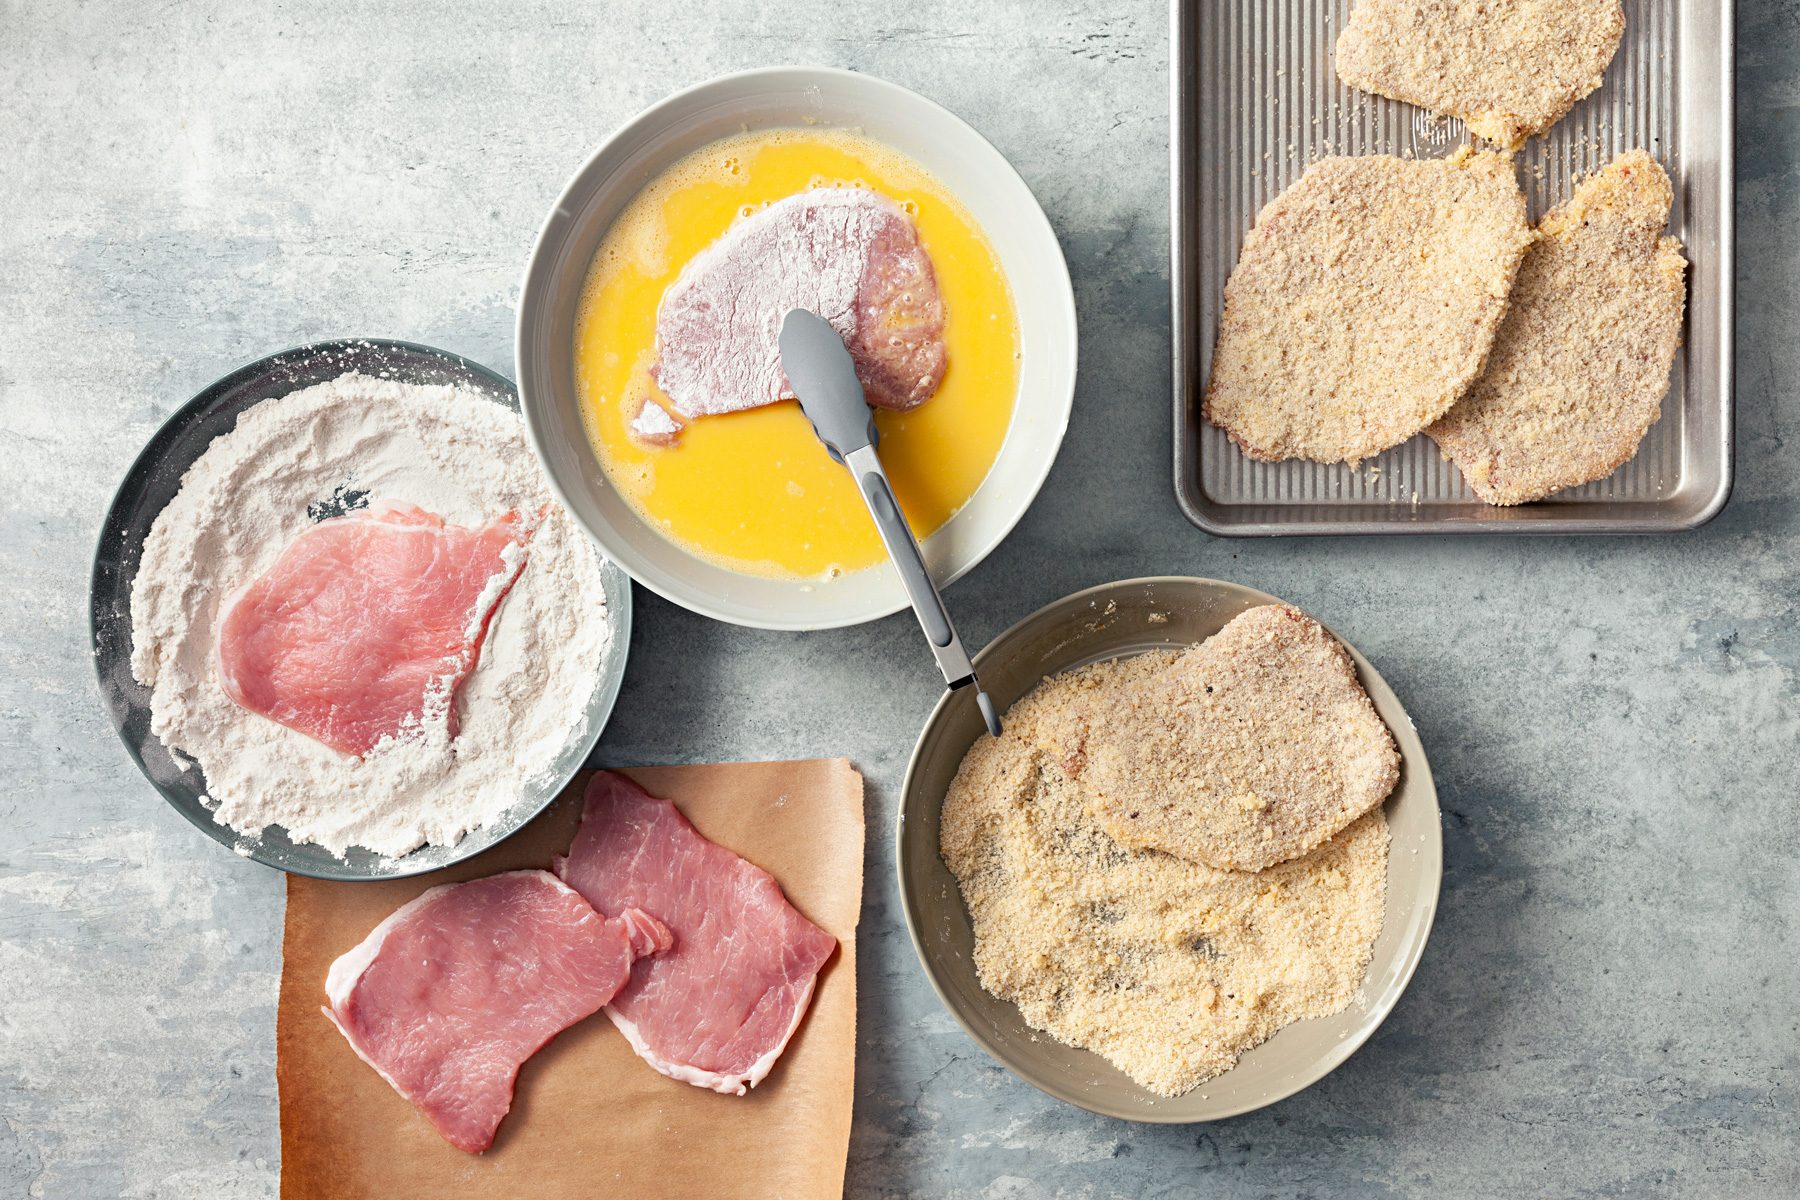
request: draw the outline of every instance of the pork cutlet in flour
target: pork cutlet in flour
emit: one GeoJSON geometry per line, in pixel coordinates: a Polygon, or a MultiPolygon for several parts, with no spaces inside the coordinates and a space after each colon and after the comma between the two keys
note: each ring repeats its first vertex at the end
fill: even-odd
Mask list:
{"type": "Polygon", "coordinates": [[[289,544],[272,567],[228,599],[219,622],[218,663],[220,684],[236,703],[348,755],[366,755],[384,740],[417,736],[423,723],[441,721],[452,740],[460,727],[455,694],[479,661],[492,616],[524,568],[533,525],[515,510],[475,528],[453,525],[414,505],[391,502],[316,524],[289,544]]]}
{"type": "Polygon", "coordinates": [[[1203,413],[1254,459],[1354,463],[1405,441],[1442,416],[1480,373],[1504,314],[1515,273],[1532,235],[1510,157],[1465,149],[1448,159],[1417,162],[1384,155],[1322,159],[1260,212],[1225,290],[1219,331],[1203,413]]]}
{"type": "Polygon", "coordinates": [[[1506,148],[1518,149],[1528,137],[1543,133],[1569,112],[1576,102],[1597,89],[1620,44],[1626,21],[1620,0],[1360,0],[1337,43],[1335,61],[1339,77],[1350,86],[1462,119],[1471,133],[1506,148]]]}
{"type": "Polygon", "coordinates": [[[1664,169],[1642,150],[1633,150],[1580,184],[1568,204],[1545,215],[1517,279],[1512,304],[1483,375],[1455,407],[1427,431],[1481,499],[1493,505],[1514,505],[1537,500],[1560,490],[1607,477],[1634,455],[1650,426],[1658,419],[1682,333],[1686,263],[1679,240],[1663,235],[1672,203],[1672,185],[1664,169]]]}

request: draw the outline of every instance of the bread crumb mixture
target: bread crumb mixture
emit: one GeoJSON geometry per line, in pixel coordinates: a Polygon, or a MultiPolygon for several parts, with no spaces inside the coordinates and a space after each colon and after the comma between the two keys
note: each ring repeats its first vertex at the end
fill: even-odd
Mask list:
{"type": "Polygon", "coordinates": [[[254,840],[271,824],[284,827],[292,841],[315,843],[340,856],[350,845],[397,857],[426,844],[450,845],[502,815],[580,733],[609,642],[601,558],[550,494],[517,414],[466,388],[413,385],[354,373],[253,406],[195,462],[148,534],[132,590],[132,675],[151,690],[152,730],[180,766],[198,762],[215,819],[254,840]],[[263,572],[321,514],[390,501],[415,504],[455,524],[478,525],[510,510],[547,513],[531,540],[526,567],[493,618],[479,661],[458,694],[460,730],[452,739],[442,714],[405,739],[387,738],[359,759],[236,705],[217,676],[217,634],[221,608],[236,589],[263,572]]]}
{"type": "Polygon", "coordinates": [[[1140,687],[1177,661],[1174,653],[1154,653],[1095,665],[1050,678],[1010,709],[1001,739],[983,735],[966,756],[943,802],[940,848],[972,915],[977,975],[988,992],[1017,1005],[1027,1022],[1068,1044],[1096,1052],[1154,1093],[1173,1098],[1230,1069],[1241,1055],[1293,1021],[1341,1012],[1358,996],[1383,921],[1389,834],[1378,807],[1311,854],[1258,872],[1223,871],[1153,851],[1126,850],[1085,813],[1083,789],[1065,773],[1048,741],[1092,691],[1140,687]]]}

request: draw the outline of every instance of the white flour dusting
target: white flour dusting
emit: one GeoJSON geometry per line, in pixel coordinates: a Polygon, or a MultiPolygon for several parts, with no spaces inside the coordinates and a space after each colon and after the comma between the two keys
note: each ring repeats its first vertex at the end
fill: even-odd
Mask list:
{"type": "Polygon", "coordinates": [[[577,735],[609,645],[601,563],[592,545],[550,495],[517,415],[478,395],[451,387],[424,387],[353,374],[253,406],[200,457],[150,531],[132,591],[132,674],[152,691],[152,730],[173,753],[196,759],[205,775],[216,820],[250,836],[280,824],[295,842],[313,842],[337,854],[354,845],[395,857],[425,845],[450,845],[505,811],[577,735]],[[459,692],[460,733],[452,742],[442,721],[427,723],[417,738],[385,741],[360,761],[238,706],[223,691],[216,670],[216,634],[220,605],[311,524],[307,506],[350,491],[365,492],[371,507],[390,501],[416,504],[455,524],[479,525],[509,510],[531,513],[552,506],[531,540],[527,565],[492,621],[479,664],[459,692]]]}

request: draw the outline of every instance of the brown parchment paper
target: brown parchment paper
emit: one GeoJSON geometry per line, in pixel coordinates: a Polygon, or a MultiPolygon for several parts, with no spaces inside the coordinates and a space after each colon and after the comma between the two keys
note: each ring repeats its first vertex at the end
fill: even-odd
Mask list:
{"type": "Polygon", "coordinates": [[[787,1200],[841,1196],[851,1119],[855,1046],[855,931],[861,904],[863,845],[862,779],[845,759],[628,769],[649,792],[672,799],[701,832],[773,873],[793,905],[839,940],[839,950],[826,965],[805,1020],[768,1078],[744,1097],[720,1095],[664,1077],[639,1060],[605,1015],[598,1013],[561,1034],[522,1067],[512,1107],[490,1151],[478,1157],[456,1150],[357,1056],[320,1010],[328,965],[400,905],[433,886],[517,868],[547,866],[572,840],[589,771],[524,831],[465,864],[415,879],[376,883],[332,883],[290,875],[277,1025],[282,1195],[287,1200],[322,1198],[607,1197],[655,1200],[697,1197],[781,1197],[787,1200]]]}

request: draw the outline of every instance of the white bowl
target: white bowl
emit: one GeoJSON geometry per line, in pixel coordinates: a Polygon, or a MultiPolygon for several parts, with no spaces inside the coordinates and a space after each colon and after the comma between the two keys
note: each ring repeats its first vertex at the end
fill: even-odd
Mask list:
{"type": "Polygon", "coordinates": [[[612,560],[649,589],[695,612],[737,624],[776,629],[822,629],[862,623],[899,611],[908,603],[897,576],[886,563],[827,582],[763,578],[733,571],[698,557],[657,533],[610,483],[590,447],[580,413],[574,370],[575,320],[588,268],[603,235],[630,201],[667,166],[710,142],[749,129],[813,126],[852,128],[911,157],[939,179],[970,211],[999,257],[1017,310],[1021,377],[1012,422],[993,468],[970,501],[924,544],[925,557],[940,585],[952,582],[981,561],[1015,525],[1034,499],[1054,460],[1072,408],[1078,331],[1071,282],[1055,234],[1026,184],[992,145],[949,111],[895,84],[838,69],[790,67],[728,75],[679,92],[642,113],[608,138],[568,183],[542,228],[523,281],[516,345],[518,387],[529,432],[555,491],[612,560]]]}

